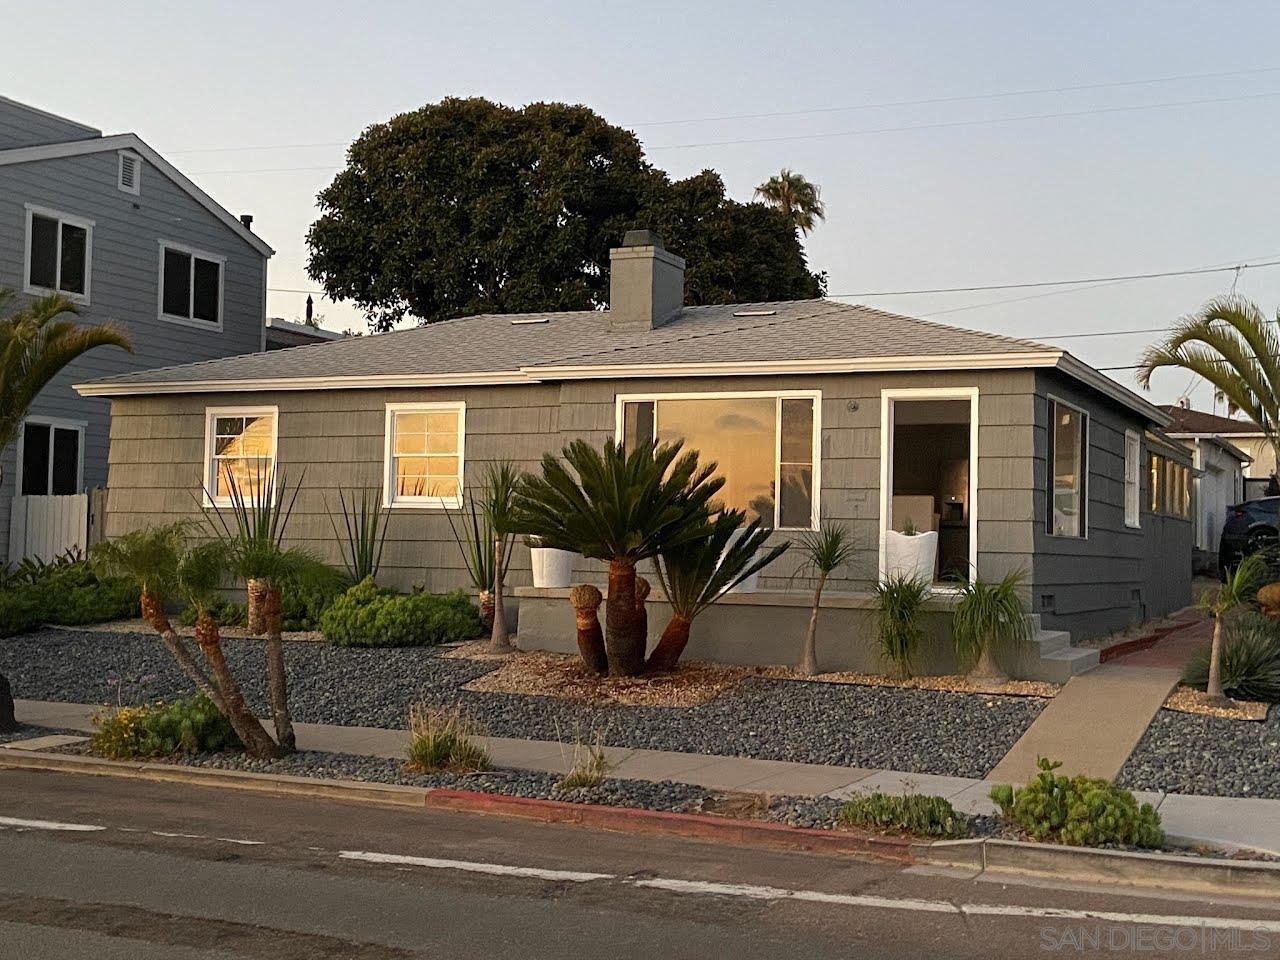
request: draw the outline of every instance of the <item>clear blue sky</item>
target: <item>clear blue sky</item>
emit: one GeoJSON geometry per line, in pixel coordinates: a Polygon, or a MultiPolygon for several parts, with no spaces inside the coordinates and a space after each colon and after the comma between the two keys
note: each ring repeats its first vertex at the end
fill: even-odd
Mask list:
{"type": "MultiPolygon", "coordinates": [[[[738,198],[785,165],[821,184],[829,216],[807,243],[812,265],[829,273],[832,294],[1152,272],[1280,257],[1276,180],[1280,146],[1280,7],[1273,3],[686,3],[644,2],[435,4],[378,2],[70,3],[6,3],[5,44],[0,93],[115,131],[136,131],[234,212],[253,212],[256,230],[277,249],[268,280],[273,288],[315,288],[303,270],[314,197],[341,164],[344,144],[367,125],[448,95],[481,95],[514,105],[542,99],[581,102],[637,132],[654,162],[680,177],[713,166],[738,198]],[[895,107],[837,108],[1269,68],[1245,75],[895,107]],[[824,112],[706,122],[669,122],[801,110],[824,112]],[[955,124],[1097,110],[1105,113],[1012,122],[955,124]]],[[[1036,339],[1115,328],[1163,327],[1232,283],[1227,274],[1121,284],[990,306],[1045,290],[859,298],[875,306],[1036,339]]],[[[1150,335],[1062,340],[1079,357],[1098,366],[1131,365],[1150,335]]],[[[1243,272],[1239,288],[1272,312],[1280,301],[1280,267],[1243,272]]],[[[268,313],[297,318],[305,295],[272,291],[268,313]]],[[[352,307],[321,302],[327,327],[362,324],[352,307]]],[[[1171,400],[1187,387],[1187,376],[1160,376],[1152,396],[1171,400]]],[[[1210,400],[1202,384],[1192,396],[1201,408],[1210,400]]]]}

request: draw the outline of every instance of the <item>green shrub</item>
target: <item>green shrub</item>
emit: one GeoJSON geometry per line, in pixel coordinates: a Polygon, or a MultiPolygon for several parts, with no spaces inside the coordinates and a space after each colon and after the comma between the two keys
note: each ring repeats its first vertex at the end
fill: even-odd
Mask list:
{"type": "Polygon", "coordinates": [[[43,605],[37,593],[27,586],[0,590],[0,638],[27,632],[38,627],[44,622],[43,605]]]}
{"type": "MultiPolygon", "coordinates": [[[[1280,631],[1272,621],[1257,613],[1249,613],[1226,622],[1222,655],[1221,672],[1224,694],[1235,699],[1280,703],[1280,631]]],[[[1207,688],[1210,652],[1208,646],[1193,656],[1184,670],[1183,682],[1202,690],[1207,688]]]]}
{"type": "Polygon", "coordinates": [[[371,578],[366,578],[334,601],[321,616],[321,627],[326,641],[343,646],[419,646],[474,639],[482,633],[478,610],[462,590],[440,595],[417,591],[406,596],[377,586],[371,578]]]}
{"type": "Polygon", "coordinates": [[[411,707],[409,719],[410,737],[406,766],[411,772],[426,773],[445,771],[468,773],[488,769],[490,762],[487,750],[473,739],[479,732],[458,710],[433,708],[420,703],[411,707]]]}
{"type": "Polygon", "coordinates": [[[0,636],[24,632],[44,624],[77,625],[99,623],[138,615],[138,589],[127,581],[119,579],[97,579],[85,560],[69,553],[51,562],[27,559],[6,574],[4,588],[0,590],[0,636]]]}
{"type": "Polygon", "coordinates": [[[1164,834],[1157,811],[1147,802],[1139,805],[1132,793],[1104,779],[1079,776],[1071,778],[1053,773],[1062,764],[1039,758],[1040,774],[1021,789],[1005,784],[992,786],[990,796],[1000,809],[1002,816],[1036,840],[1079,846],[1098,846],[1111,844],[1155,848],[1164,845],[1164,834]]]}
{"type": "Polygon", "coordinates": [[[187,698],[132,707],[122,707],[108,714],[94,717],[94,722],[98,729],[92,740],[92,748],[102,756],[117,760],[206,753],[243,748],[241,742],[226,719],[202,693],[187,698]]]}
{"type": "Polygon", "coordinates": [[[283,629],[287,631],[312,631],[321,629],[322,616],[332,603],[347,592],[352,585],[351,579],[336,569],[328,568],[328,576],[308,577],[286,586],[282,594],[283,629]]]}
{"type": "Polygon", "coordinates": [[[966,837],[970,831],[967,819],[956,811],[946,798],[914,794],[901,796],[871,793],[853,797],[839,810],[838,819],[843,824],[881,830],[902,831],[916,835],[946,838],[966,837]]]}

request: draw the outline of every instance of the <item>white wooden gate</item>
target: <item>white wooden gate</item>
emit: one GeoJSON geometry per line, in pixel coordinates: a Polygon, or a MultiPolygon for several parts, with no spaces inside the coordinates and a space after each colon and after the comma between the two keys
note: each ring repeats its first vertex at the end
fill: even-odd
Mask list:
{"type": "Polygon", "coordinates": [[[70,549],[85,550],[88,544],[88,520],[89,498],[87,494],[57,496],[14,496],[10,518],[9,559],[15,563],[28,557],[49,561],[70,549]]]}

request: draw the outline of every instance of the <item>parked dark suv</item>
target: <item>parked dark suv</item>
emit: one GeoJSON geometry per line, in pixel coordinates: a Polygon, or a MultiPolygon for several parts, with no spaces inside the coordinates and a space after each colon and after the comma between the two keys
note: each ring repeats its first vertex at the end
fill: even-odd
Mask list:
{"type": "Polygon", "coordinates": [[[1244,502],[1230,508],[1221,536],[1219,555],[1219,569],[1225,576],[1225,571],[1236,566],[1244,556],[1262,549],[1274,548],[1280,540],[1280,496],[1272,496],[1244,502]]]}

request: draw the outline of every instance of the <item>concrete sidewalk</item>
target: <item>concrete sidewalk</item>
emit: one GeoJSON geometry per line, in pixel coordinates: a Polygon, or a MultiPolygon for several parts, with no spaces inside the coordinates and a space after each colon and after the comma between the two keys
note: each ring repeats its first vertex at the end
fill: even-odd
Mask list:
{"type": "MultiPolygon", "coordinates": [[[[842,799],[858,793],[919,794],[945,796],[961,813],[990,814],[996,810],[988,795],[995,773],[986,780],[892,771],[651,750],[607,747],[606,752],[617,765],[611,776],[652,781],[671,780],[721,791],[743,790],[842,799]]],[[[1138,792],[1138,799],[1156,805],[1171,836],[1220,845],[1249,847],[1280,855],[1280,800],[1210,797],[1138,792]]],[[[403,759],[408,741],[408,732],[379,728],[298,723],[295,727],[299,749],[403,759]]],[[[496,766],[563,774],[572,764],[572,746],[556,742],[493,737],[484,739],[496,766]]],[[[17,701],[18,718],[27,724],[93,732],[91,718],[102,706],[45,701],[17,701]]],[[[4,744],[0,749],[36,749],[57,744],[33,741],[4,744]]]]}

